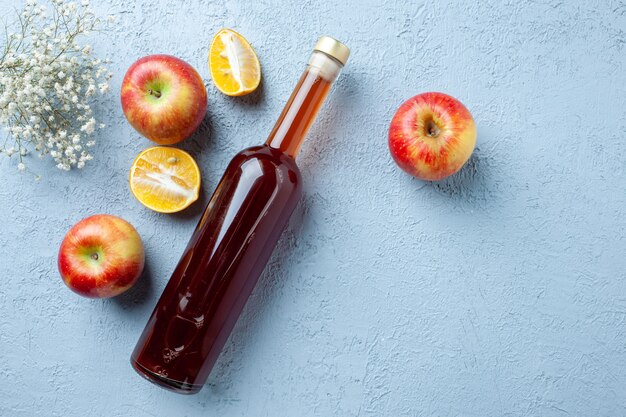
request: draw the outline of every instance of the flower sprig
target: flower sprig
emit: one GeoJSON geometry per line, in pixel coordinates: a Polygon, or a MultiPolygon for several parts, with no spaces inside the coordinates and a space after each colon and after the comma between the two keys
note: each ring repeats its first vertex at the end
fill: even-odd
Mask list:
{"type": "Polygon", "coordinates": [[[10,157],[16,154],[19,158],[18,170],[26,169],[24,157],[34,150],[42,157],[50,155],[59,169],[83,168],[86,162],[93,158],[88,149],[95,145],[94,134],[97,129],[104,128],[104,124],[95,119],[91,104],[95,96],[107,93],[109,89],[108,81],[112,75],[105,66],[109,62],[92,57],[92,46],[78,44],[80,38],[98,30],[103,22],[90,10],[89,1],[84,0],[79,4],[62,0],[51,0],[51,11],[34,0],[27,0],[24,9],[18,16],[18,30],[14,33],[6,33],[6,46],[0,54],[0,124],[4,126],[7,134],[3,145],[0,140],[0,152],[10,157]]]}

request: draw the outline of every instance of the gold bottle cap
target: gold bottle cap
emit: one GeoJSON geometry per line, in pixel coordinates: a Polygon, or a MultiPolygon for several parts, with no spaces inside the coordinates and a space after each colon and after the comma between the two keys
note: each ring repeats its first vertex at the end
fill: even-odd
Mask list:
{"type": "Polygon", "coordinates": [[[322,36],[315,45],[314,50],[322,52],[334,58],[339,61],[344,67],[350,54],[350,51],[348,47],[334,38],[327,36],[322,36]]]}

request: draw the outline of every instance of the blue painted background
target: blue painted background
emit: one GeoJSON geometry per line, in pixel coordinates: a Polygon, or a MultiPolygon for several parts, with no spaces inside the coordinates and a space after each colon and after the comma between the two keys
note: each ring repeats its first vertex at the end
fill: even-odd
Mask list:
{"type": "MultiPolygon", "coordinates": [[[[0,159],[0,415],[5,416],[411,416],[625,416],[626,408],[626,4],[623,0],[561,1],[385,1],[134,1],[110,0],[97,3],[98,13],[118,15],[114,31],[93,38],[96,53],[113,59],[112,94],[96,108],[110,127],[101,133],[93,162],[82,172],[61,173],[48,161],[29,160],[29,168],[44,178],[35,183],[30,174],[18,175],[15,160],[0,159]],[[304,147],[300,159],[307,191],[203,392],[186,398],[155,388],[136,375],[128,363],[129,355],[228,160],[240,149],[264,141],[303,68],[315,40],[321,34],[331,34],[351,46],[353,54],[304,147]],[[180,215],[160,215],[143,208],[129,193],[126,177],[134,156],[152,143],[136,134],[123,118],[117,93],[126,68],[140,56],[163,52],[177,55],[194,65],[205,79],[209,95],[208,121],[200,133],[181,145],[197,158],[203,173],[202,201],[180,215]],[[459,174],[441,183],[424,183],[407,176],[394,165],[386,147],[388,123],[397,107],[412,95],[434,89],[460,98],[474,115],[479,130],[476,154],[459,174]],[[102,212],[120,215],[136,226],[147,249],[147,273],[132,291],[114,300],[84,300],[63,287],[56,269],[56,252],[64,233],[80,218],[102,212]],[[211,83],[205,58],[212,35],[222,26],[235,28],[250,40],[260,57],[264,76],[260,92],[245,98],[223,97],[211,83]]],[[[0,15],[7,15],[16,2],[0,0],[0,15]]]]}

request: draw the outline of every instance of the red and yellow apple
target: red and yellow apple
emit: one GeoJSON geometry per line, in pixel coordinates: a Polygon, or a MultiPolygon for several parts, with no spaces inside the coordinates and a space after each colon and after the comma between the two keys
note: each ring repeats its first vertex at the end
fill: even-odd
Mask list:
{"type": "Polygon", "coordinates": [[[469,159],[474,149],[476,141],[476,126],[470,113],[460,101],[446,94],[435,92],[429,92],[414,96],[401,105],[394,116],[390,125],[388,142],[391,154],[396,163],[406,172],[422,180],[435,181],[445,178],[457,172],[469,159]]]}
{"type": "Polygon", "coordinates": [[[66,235],[61,244],[58,256],[58,267],[63,281],[70,289],[83,296],[93,298],[106,298],[118,295],[130,288],[137,280],[143,271],[145,258],[142,240],[133,226],[121,218],[110,215],[102,214],[85,218],[72,227],[66,235]]]}
{"type": "Polygon", "coordinates": [[[121,99],[123,111],[128,121],[140,134],[161,145],[168,145],[178,143],[191,135],[198,127],[202,121],[206,112],[207,104],[207,95],[203,81],[197,71],[190,65],[181,59],[167,55],[151,55],[142,58],[135,62],[128,70],[122,82],[121,99]]]}

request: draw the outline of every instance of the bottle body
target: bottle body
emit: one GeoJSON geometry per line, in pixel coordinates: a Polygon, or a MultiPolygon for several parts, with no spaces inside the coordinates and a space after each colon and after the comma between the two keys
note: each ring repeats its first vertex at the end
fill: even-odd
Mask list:
{"type": "Polygon", "coordinates": [[[232,159],[201,218],[185,251],[163,293],[132,355],[131,361],[134,368],[153,382],[179,392],[192,393],[199,391],[206,380],[244,305],[264,268],[293,210],[301,197],[301,177],[299,169],[291,157],[266,145],[245,149],[232,159]]]}

